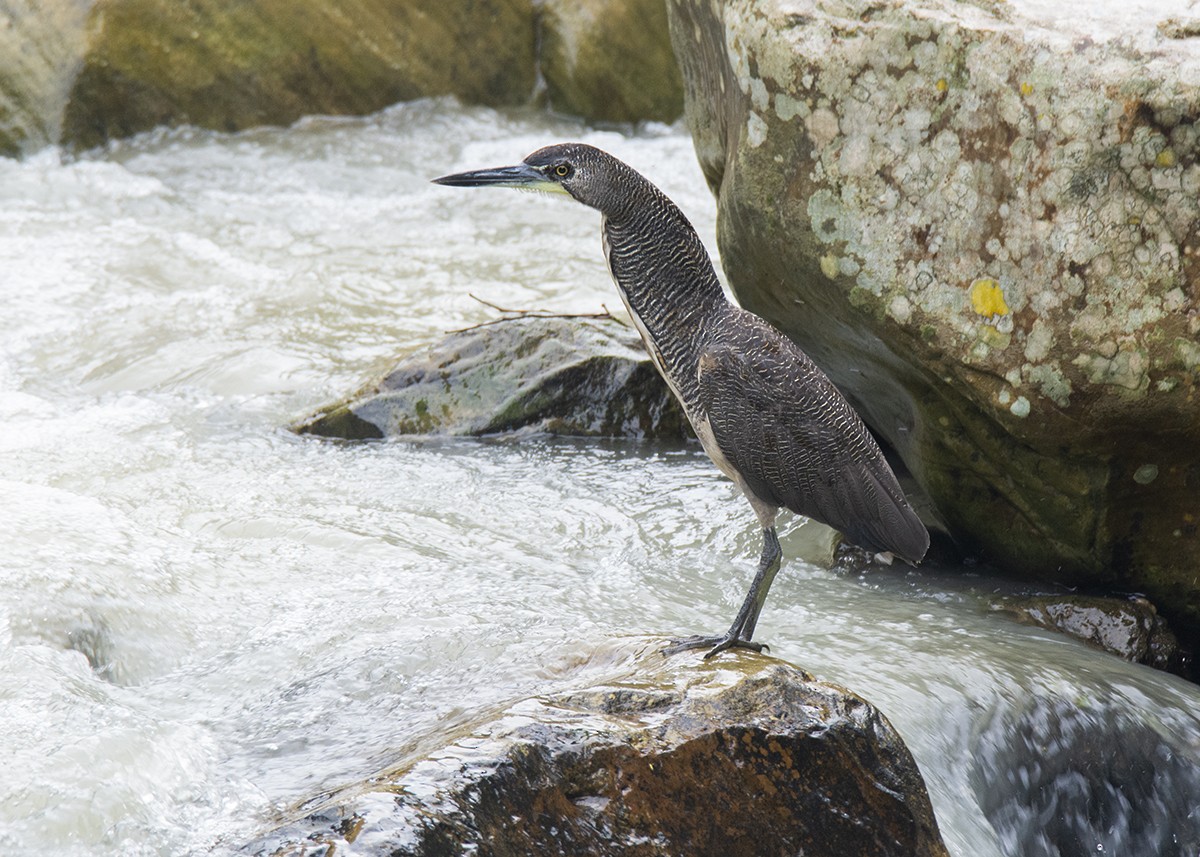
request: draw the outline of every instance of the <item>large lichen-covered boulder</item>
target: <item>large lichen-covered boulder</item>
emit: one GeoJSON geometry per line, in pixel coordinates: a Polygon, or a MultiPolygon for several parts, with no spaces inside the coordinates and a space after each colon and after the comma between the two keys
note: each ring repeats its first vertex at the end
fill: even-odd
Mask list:
{"type": "Polygon", "coordinates": [[[795,338],[851,397],[872,427],[899,452],[959,541],[1022,573],[1146,591],[1165,612],[1200,632],[1200,104],[1200,26],[1186,0],[1163,0],[1158,20],[1111,3],[1064,16],[1051,3],[929,0],[669,0],[672,36],[684,76],[688,115],[701,165],[719,201],[718,238],[730,285],[744,305],[768,317],[795,338]]]}
{"type": "Polygon", "coordinates": [[[683,83],[671,47],[664,0],[546,0],[541,7],[540,69],[545,81],[550,105],[556,111],[584,116],[591,120],[625,122],[648,120],[672,122],[683,113],[683,83]]]}
{"type": "Polygon", "coordinates": [[[522,430],[564,435],[682,439],[691,435],[685,415],[648,358],[634,330],[613,319],[543,318],[516,318],[451,334],[439,342],[406,357],[382,380],[300,422],[296,431],[348,440],[429,434],[482,435],[522,430]]]}
{"type": "Polygon", "coordinates": [[[897,733],[873,706],[853,694],[765,656],[740,654],[714,664],[695,657],[664,659],[658,650],[664,641],[651,641],[631,663],[628,674],[610,682],[527,700],[465,734],[440,751],[337,794],[306,802],[303,816],[244,848],[243,853],[275,857],[323,854],[400,857],[439,854],[647,857],[654,855],[763,855],[941,857],[946,854],[920,773],[897,733]]]}
{"type": "Polygon", "coordinates": [[[222,131],[263,124],[286,124],[305,114],[363,114],[411,98],[453,94],[473,103],[500,105],[526,103],[536,81],[532,0],[444,0],[435,4],[390,0],[189,0],[96,0],[90,11],[88,44],[66,106],[62,130],[63,141],[84,148],[159,125],[191,124],[222,131]]]}

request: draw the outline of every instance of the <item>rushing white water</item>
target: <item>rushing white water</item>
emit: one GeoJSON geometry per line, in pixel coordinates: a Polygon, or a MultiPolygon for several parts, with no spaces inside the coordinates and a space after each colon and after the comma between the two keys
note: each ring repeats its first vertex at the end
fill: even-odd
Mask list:
{"type": "MultiPolygon", "coordinates": [[[[191,131],[152,135],[64,164],[55,152],[0,165],[0,710],[0,853],[31,856],[222,854],[256,835],[290,804],[383,767],[401,749],[436,741],[439,724],[546,689],[558,664],[581,658],[613,636],[712,632],[726,627],[746,586],[760,545],[749,508],[697,448],[537,439],[337,444],[293,436],[284,426],[384,369],[395,355],[492,315],[469,292],[501,305],[585,312],[619,304],[601,258],[597,214],[556,198],[433,187],[427,179],[447,171],[512,163],[542,144],[577,137],[609,149],[654,178],[712,240],[714,209],[684,132],[660,127],[622,136],[535,114],[501,114],[439,102],[408,105],[365,120],[310,120],[291,128],[225,136],[191,131]]],[[[891,569],[850,578],[795,559],[806,537],[795,525],[781,537],[787,561],[759,625],[774,654],[867,696],[894,722],[921,764],[946,841],[956,856],[1183,853],[1200,838],[1200,693],[1196,687],[988,612],[985,580],[891,569]],[[1092,836],[1086,803],[1107,798],[1115,807],[1092,836]],[[1078,840],[1073,851],[1054,838],[1055,822],[1078,840]]]]}

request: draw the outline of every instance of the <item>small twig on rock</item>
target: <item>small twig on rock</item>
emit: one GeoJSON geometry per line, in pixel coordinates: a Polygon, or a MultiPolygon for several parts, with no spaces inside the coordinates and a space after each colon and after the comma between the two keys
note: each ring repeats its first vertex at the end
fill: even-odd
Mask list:
{"type": "Polygon", "coordinates": [[[541,309],[515,309],[502,307],[468,292],[468,296],[487,307],[507,315],[503,317],[482,322],[458,329],[447,331],[447,333],[458,333],[510,321],[528,318],[601,319],[608,319],[624,325],[623,321],[612,314],[605,304],[601,303],[602,312],[594,313],[557,313],[541,309]]]}

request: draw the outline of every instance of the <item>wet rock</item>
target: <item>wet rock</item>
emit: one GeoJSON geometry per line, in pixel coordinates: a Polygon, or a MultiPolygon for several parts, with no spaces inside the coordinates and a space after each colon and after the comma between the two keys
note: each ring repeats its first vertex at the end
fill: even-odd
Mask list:
{"type": "Polygon", "coordinates": [[[1138,720],[1129,706],[1047,697],[1023,700],[1017,708],[996,711],[977,739],[976,767],[970,776],[981,807],[993,827],[1006,857],[1093,857],[1098,854],[1151,855],[1158,857],[1190,857],[1200,852],[1200,815],[1195,810],[1195,795],[1200,792],[1200,747],[1195,743],[1192,713],[1164,710],[1156,720],[1138,720]]]}
{"type": "Polygon", "coordinates": [[[513,319],[449,335],[440,342],[405,359],[382,380],[307,419],[294,428],[302,433],[349,439],[428,434],[483,435],[524,429],[562,435],[683,439],[690,436],[690,429],[678,404],[648,358],[635,331],[616,321],[561,318],[513,319]]]}
{"type": "Polygon", "coordinates": [[[946,855],[924,786],[909,752],[883,716],[861,698],[767,657],[741,654],[710,665],[697,654],[663,659],[654,641],[645,645],[617,680],[523,702],[430,757],[342,794],[244,849],[244,853],[289,857],[317,852],[341,855],[645,855],[850,855],[946,855]]]}
{"type": "Polygon", "coordinates": [[[1113,3],[1084,15],[1063,16],[1041,3],[954,3],[943,0],[838,0],[685,2],[668,2],[674,46],[684,75],[688,117],[702,168],[719,201],[718,239],[729,282],[741,302],[789,332],[848,394],[877,433],[899,452],[961,544],[1022,575],[1144,592],[1170,614],[1177,631],[1200,637],[1200,198],[1200,39],[1182,37],[1178,20],[1196,17],[1186,0],[1167,0],[1156,8],[1170,27],[1113,3]]]}
{"type": "Polygon", "coordinates": [[[1138,597],[1127,599],[1093,596],[1057,595],[1006,596],[993,604],[993,609],[1010,615],[1021,622],[1060,632],[1081,640],[1126,660],[1181,674],[1187,674],[1189,662],[1170,627],[1148,600],[1138,597]]]}
{"type": "Polygon", "coordinates": [[[643,120],[674,121],[684,113],[682,81],[671,47],[665,5],[661,0],[548,0],[541,7],[541,47],[540,68],[546,84],[549,103],[555,111],[579,115],[595,121],[632,122],[643,120]]]}
{"type": "Polygon", "coordinates": [[[248,4],[239,0],[96,0],[90,11],[87,46],[80,59],[63,120],[62,141],[84,148],[160,125],[190,124],[225,131],[263,124],[286,124],[306,114],[365,114],[406,99],[455,94],[469,103],[500,105],[526,103],[535,83],[533,14],[530,0],[494,0],[485,4],[462,0],[425,4],[379,0],[330,3],[319,0],[267,0],[248,4]]]}

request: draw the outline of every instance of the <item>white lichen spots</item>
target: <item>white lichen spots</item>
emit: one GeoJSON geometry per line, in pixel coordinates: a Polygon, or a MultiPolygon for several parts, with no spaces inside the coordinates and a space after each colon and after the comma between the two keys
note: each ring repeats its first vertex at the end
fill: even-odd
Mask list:
{"type": "Polygon", "coordinates": [[[774,101],[775,113],[781,121],[788,122],[798,116],[802,118],[809,114],[809,107],[806,102],[781,92],[774,95],[774,101]]]}
{"type": "Polygon", "coordinates": [[[1029,400],[1023,396],[1019,396],[1012,404],[1009,409],[1012,414],[1020,418],[1024,418],[1029,415],[1031,408],[1029,400]]]}
{"type": "Polygon", "coordinates": [[[1186,370],[1192,371],[1200,368],[1200,343],[1195,342],[1179,337],[1175,338],[1175,349],[1177,357],[1186,370]]]}
{"type": "Polygon", "coordinates": [[[838,162],[839,169],[843,175],[848,176],[865,175],[869,172],[874,172],[871,156],[871,142],[868,136],[861,134],[856,134],[849,137],[843,145],[838,162]]]}
{"type": "Polygon", "coordinates": [[[1071,362],[1083,371],[1091,383],[1113,385],[1132,390],[1147,388],[1149,381],[1146,374],[1147,362],[1146,352],[1140,348],[1117,352],[1113,357],[1107,357],[1100,353],[1080,354],[1071,362]]]}
{"type": "Polygon", "coordinates": [[[767,136],[768,126],[764,119],[757,113],[751,112],[747,120],[747,141],[752,148],[757,148],[765,142],[767,136]]]}
{"type": "Polygon", "coordinates": [[[1140,485],[1149,485],[1157,478],[1159,471],[1158,465],[1153,464],[1143,464],[1134,471],[1133,480],[1140,485]]]}
{"type": "Polygon", "coordinates": [[[1021,379],[1021,374],[1018,368],[1014,367],[1004,374],[1004,378],[1011,386],[1015,387],[1019,386],[1021,379]]]}
{"type": "Polygon", "coordinates": [[[998,395],[998,401],[1003,406],[1008,406],[1012,400],[1012,395],[1008,389],[1004,387],[998,395]]]}
{"type": "Polygon", "coordinates": [[[770,100],[770,95],[764,81],[760,78],[751,78],[749,82],[749,87],[752,105],[756,110],[763,111],[767,110],[770,100]]]}
{"type": "Polygon", "coordinates": [[[810,139],[816,149],[823,149],[829,146],[838,136],[840,132],[838,116],[828,108],[822,107],[815,110],[807,117],[806,126],[810,139]]]}
{"type": "Polygon", "coordinates": [[[1172,391],[1178,386],[1179,380],[1175,376],[1157,381],[1155,386],[1158,391],[1164,393],[1172,391]]]}
{"type": "Polygon", "coordinates": [[[832,254],[825,254],[820,257],[819,261],[819,265],[823,274],[830,280],[836,279],[839,273],[839,269],[838,258],[832,254]]]}
{"type": "Polygon", "coordinates": [[[1069,407],[1072,387],[1070,382],[1056,364],[1041,364],[1029,368],[1028,377],[1039,389],[1041,393],[1062,408],[1069,407]]]}
{"type": "Polygon", "coordinates": [[[900,324],[906,324],[910,321],[912,313],[912,304],[905,295],[895,295],[888,304],[888,314],[900,324]]]}
{"type": "Polygon", "coordinates": [[[1167,292],[1163,297],[1163,309],[1168,312],[1179,312],[1188,305],[1188,299],[1180,287],[1176,287],[1167,292]]]}
{"type": "Polygon", "coordinates": [[[1039,363],[1049,355],[1054,338],[1053,329],[1039,317],[1032,325],[1025,340],[1024,352],[1026,359],[1032,363],[1039,363]]]}

